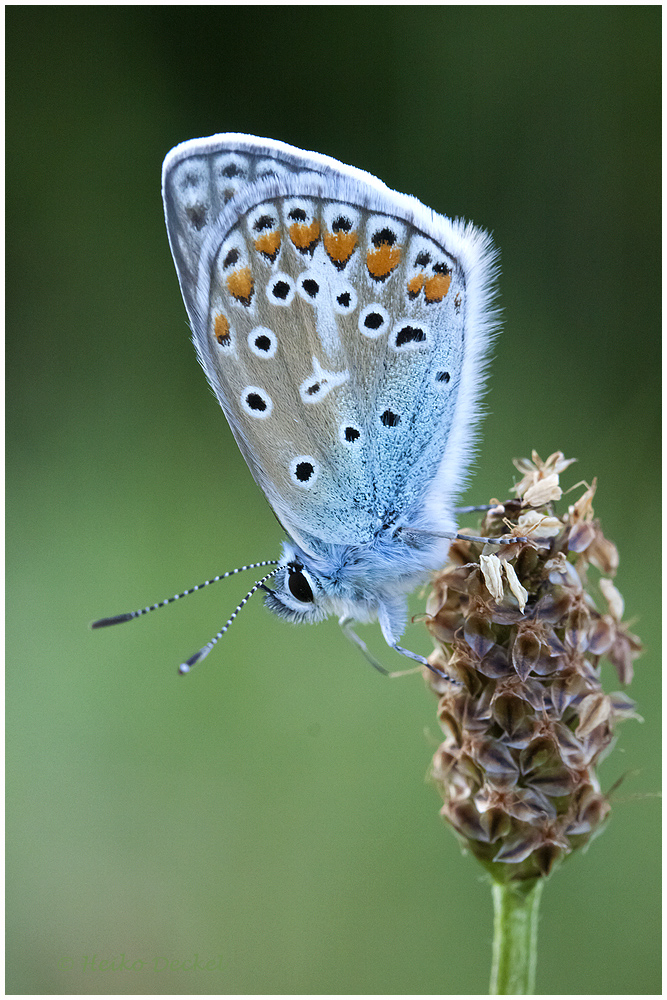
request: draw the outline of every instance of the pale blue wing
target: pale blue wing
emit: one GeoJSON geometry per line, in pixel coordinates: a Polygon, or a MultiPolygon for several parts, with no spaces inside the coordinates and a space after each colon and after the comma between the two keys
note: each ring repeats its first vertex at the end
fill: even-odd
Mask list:
{"type": "Polygon", "coordinates": [[[177,146],[164,163],[163,188],[168,231],[198,355],[251,470],[287,531],[309,551],[317,552],[319,542],[349,544],[368,542],[383,523],[438,528],[467,463],[490,332],[488,302],[493,271],[492,254],[485,234],[432,213],[415,200],[391,191],[370,175],[322,157],[276,143],[231,134],[177,146]]]}

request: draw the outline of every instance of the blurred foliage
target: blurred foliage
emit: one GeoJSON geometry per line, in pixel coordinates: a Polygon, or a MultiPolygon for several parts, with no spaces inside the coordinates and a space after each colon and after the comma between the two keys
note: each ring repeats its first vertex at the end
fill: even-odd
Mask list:
{"type": "MultiPolygon", "coordinates": [[[[162,157],[179,140],[229,130],[271,136],[354,163],[448,215],[462,215],[492,230],[502,253],[505,329],[497,345],[483,437],[468,503],[507,492],[509,459],[536,450],[578,457],[577,476],[600,481],[596,511],[622,554],[618,583],[646,649],[630,691],[646,723],[626,723],[618,750],[601,771],[606,789],[626,770],[606,834],[550,881],[541,907],[539,993],[659,993],[658,708],[659,674],[660,86],[660,7],[52,7],[7,9],[7,411],[8,993],[483,993],[487,987],[491,930],[491,895],[438,817],[438,795],[423,781],[437,738],[431,697],[417,678],[388,682],[370,669],[330,623],[308,629],[289,628],[254,603],[198,673],[179,681],[174,668],[220,627],[243,591],[233,580],[133,625],[91,634],[87,620],[150,603],[233,565],[276,555],[280,534],[197,367],[163,226],[159,180],[162,157]],[[214,969],[183,967],[196,954],[214,969]]],[[[425,635],[413,628],[410,642],[428,652],[425,635]]],[[[365,630],[381,656],[388,656],[374,629],[365,630]]]]}

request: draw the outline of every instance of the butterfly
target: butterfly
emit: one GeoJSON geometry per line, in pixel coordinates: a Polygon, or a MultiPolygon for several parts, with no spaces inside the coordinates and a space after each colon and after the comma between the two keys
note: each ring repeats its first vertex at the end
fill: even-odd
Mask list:
{"type": "MultiPolygon", "coordinates": [[[[425,658],[398,645],[407,623],[407,594],[444,563],[451,539],[456,536],[455,499],[463,486],[472,455],[490,346],[499,324],[493,298],[498,259],[489,234],[472,225],[437,214],[415,198],[395,192],[369,173],[315,152],[305,152],[279,141],[229,133],[184,142],[170,151],[163,164],[162,187],[168,237],[199,360],[248,465],[287,535],[280,558],[239,568],[275,567],[251,589],[222,630],[179,669],[185,673],[211,650],[251,595],[261,588],[268,609],[291,622],[315,622],[336,614],[346,633],[381,670],[351,626],[377,620],[388,646],[429,667],[425,658]]],[[[97,626],[128,620],[154,607],[98,621],[97,626]]]]}

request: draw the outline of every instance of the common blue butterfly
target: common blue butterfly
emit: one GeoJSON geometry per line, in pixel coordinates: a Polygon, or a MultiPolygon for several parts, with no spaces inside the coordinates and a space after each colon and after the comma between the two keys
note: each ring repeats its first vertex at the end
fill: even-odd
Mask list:
{"type": "MultiPolygon", "coordinates": [[[[407,621],[407,594],[445,561],[450,541],[456,534],[454,499],[462,487],[471,456],[489,350],[499,320],[493,305],[496,253],[487,232],[437,214],[414,198],[398,193],[364,171],[278,141],[230,133],[180,143],[165,157],[162,184],[167,231],[198,357],[251,472],[287,534],[279,561],[253,564],[277,567],[257,583],[216,637],[180,667],[183,673],[207,654],[251,594],[262,587],[268,608],[292,622],[315,622],[335,613],[349,636],[366,652],[350,623],[378,621],[388,646],[428,666],[424,658],[397,645],[407,621]]],[[[96,626],[127,620],[146,610],[96,622],[96,626]]]]}

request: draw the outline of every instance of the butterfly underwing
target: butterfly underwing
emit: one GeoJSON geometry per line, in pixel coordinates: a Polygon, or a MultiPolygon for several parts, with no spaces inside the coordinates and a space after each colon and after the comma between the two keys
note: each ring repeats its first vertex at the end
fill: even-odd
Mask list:
{"type": "MultiPolygon", "coordinates": [[[[367,172],[278,141],[231,133],[183,142],[168,153],[163,165],[162,190],[168,235],[197,355],[251,472],[287,534],[270,588],[260,581],[268,608],[293,622],[313,622],[335,613],[352,639],[365,648],[349,625],[378,620],[388,645],[425,664],[424,658],[397,645],[407,620],[407,594],[443,563],[456,530],[454,504],[472,457],[489,350],[499,320],[493,304],[497,256],[488,234],[472,225],[437,214],[414,198],[396,192],[367,172]]],[[[185,670],[210,650],[225,629],[181,667],[185,670]]]]}
{"type": "Polygon", "coordinates": [[[345,621],[379,621],[386,642],[395,648],[406,624],[408,592],[443,563],[455,526],[453,506],[472,456],[488,351],[498,320],[492,303],[496,255],[488,234],[471,225],[436,214],[414,198],[393,191],[367,172],[276,141],[239,134],[224,134],[180,144],[167,155],[163,168],[163,195],[168,236],[199,360],[222,407],[244,458],[288,536],[266,605],[292,621],[315,621],[334,613],[345,621]]]}

